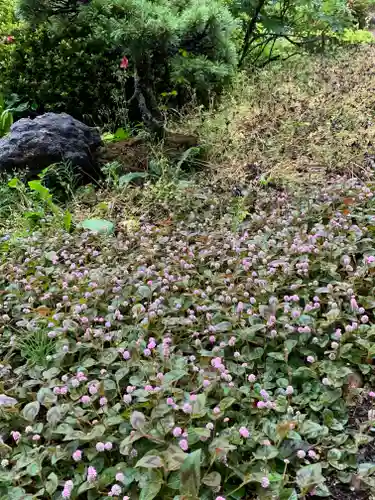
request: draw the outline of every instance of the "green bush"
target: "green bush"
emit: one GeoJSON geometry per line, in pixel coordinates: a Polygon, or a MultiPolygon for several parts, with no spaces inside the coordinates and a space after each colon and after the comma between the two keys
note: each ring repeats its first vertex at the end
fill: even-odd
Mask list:
{"type": "Polygon", "coordinates": [[[14,4],[13,0],[0,0],[0,91],[2,86],[6,69],[8,67],[12,51],[13,51],[15,38],[14,37],[15,32],[19,24],[18,23],[14,11],[14,4]]]}
{"type": "Polygon", "coordinates": [[[20,34],[14,51],[12,55],[12,66],[8,73],[8,91],[17,94],[22,99],[35,102],[39,111],[46,111],[67,112],[79,118],[94,122],[102,113],[104,106],[110,107],[112,93],[118,86],[115,76],[115,71],[118,66],[119,54],[115,53],[112,44],[103,37],[99,39],[91,35],[87,27],[74,24],[61,30],[54,30],[46,24],[42,24],[35,30],[29,27],[20,34]]]}
{"type": "Polygon", "coordinates": [[[229,11],[219,0],[202,1],[190,0],[182,6],[171,0],[121,0],[117,2],[105,0],[95,0],[88,5],[76,6],[75,13],[69,12],[73,18],[58,11],[45,22],[41,16],[41,5],[46,9],[51,8],[51,2],[45,2],[36,7],[30,0],[24,0],[19,7],[30,27],[24,31],[14,53],[12,68],[8,74],[9,90],[37,103],[41,109],[64,110],[79,118],[101,122],[104,114],[112,115],[117,111],[120,91],[123,106],[136,109],[135,116],[150,126],[159,126],[162,118],[157,103],[161,94],[178,95],[173,104],[182,105],[195,93],[201,101],[206,100],[210,93],[219,91],[229,81],[237,64],[236,49],[231,39],[236,23],[229,11]],[[120,69],[120,63],[125,55],[130,67],[120,69]]]}

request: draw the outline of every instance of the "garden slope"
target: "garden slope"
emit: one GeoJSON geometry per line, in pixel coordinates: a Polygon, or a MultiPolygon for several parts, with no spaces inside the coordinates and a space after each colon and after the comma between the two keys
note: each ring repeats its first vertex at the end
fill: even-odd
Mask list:
{"type": "MultiPolygon", "coordinates": [[[[1,240],[2,257],[0,271],[1,309],[1,446],[0,498],[87,498],[92,500],[107,497],[151,499],[195,498],[206,499],[274,498],[293,500],[307,495],[366,500],[375,487],[372,402],[374,398],[374,291],[375,249],[374,188],[369,169],[365,181],[328,175],[324,186],[306,182],[276,187],[257,183],[241,197],[204,185],[171,181],[163,192],[159,183],[111,195],[120,208],[106,214],[118,227],[115,235],[93,235],[77,229],[69,234],[50,221],[34,232],[10,233],[1,240]],[[133,219],[126,200],[133,196],[133,219]],[[135,215],[144,208],[141,220],[135,215]]],[[[311,106],[313,115],[338,105],[338,97],[327,95],[326,107],[311,106]]],[[[291,135],[288,140],[298,145],[298,155],[315,142],[297,142],[291,135]]],[[[363,88],[371,86],[368,70],[363,72],[363,88]]],[[[373,129],[369,126],[355,136],[360,140],[373,129]]],[[[96,214],[111,206],[102,203],[95,208],[96,214]]],[[[352,120],[369,120],[369,111],[363,115],[352,120]]],[[[340,85],[348,85],[340,72],[340,85]]],[[[369,105],[360,101],[361,112],[369,105]]]]}

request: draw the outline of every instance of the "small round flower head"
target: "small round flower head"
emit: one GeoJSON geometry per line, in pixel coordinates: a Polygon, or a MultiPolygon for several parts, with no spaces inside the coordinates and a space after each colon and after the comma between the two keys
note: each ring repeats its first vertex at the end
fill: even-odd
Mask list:
{"type": "Polygon", "coordinates": [[[82,451],[80,450],[76,450],[72,455],[73,460],[77,462],[81,460],[82,458],[82,451]]]}
{"type": "Polygon", "coordinates": [[[268,488],[270,484],[270,482],[268,478],[268,476],[267,478],[266,476],[262,478],[261,482],[261,486],[264,488],[268,488]]]}
{"type": "Polygon", "coordinates": [[[306,456],[306,452],[303,450],[298,450],[297,453],[297,457],[301,459],[304,459],[306,456]]]}
{"type": "Polygon", "coordinates": [[[105,449],[105,444],[101,442],[98,442],[96,445],[96,450],[100,452],[103,452],[105,449]]]}
{"type": "Polygon", "coordinates": [[[16,443],[20,440],[21,436],[21,433],[17,431],[11,431],[11,434],[13,439],[16,443]]]}
{"type": "Polygon", "coordinates": [[[256,376],[254,374],[250,374],[248,377],[248,381],[251,383],[254,383],[256,380],[256,376]]]}
{"type": "Polygon", "coordinates": [[[188,445],[188,441],[186,439],[182,439],[179,441],[179,445],[180,447],[183,451],[187,451],[189,446],[188,445]]]}
{"type": "Polygon", "coordinates": [[[122,472],[118,472],[115,477],[116,481],[121,482],[123,482],[125,478],[124,474],[122,472]]]}
{"type": "Polygon", "coordinates": [[[211,422],[210,422],[206,424],[206,428],[210,430],[213,430],[214,428],[214,424],[211,422]]]}
{"type": "Polygon", "coordinates": [[[82,396],[80,400],[82,404],[89,404],[90,402],[91,401],[89,396],[87,395],[83,395],[85,396],[82,396]]]}
{"type": "Polygon", "coordinates": [[[106,442],[104,445],[105,450],[109,451],[112,450],[113,446],[112,442],[106,442]]]}
{"type": "Polygon", "coordinates": [[[179,427],[175,427],[172,432],[173,436],[176,437],[180,437],[182,434],[182,429],[179,427]]]}
{"type": "Polygon", "coordinates": [[[241,437],[245,438],[249,438],[250,434],[250,433],[246,427],[242,427],[239,429],[239,433],[241,437]]]}
{"type": "Polygon", "coordinates": [[[294,389],[293,387],[289,385],[286,389],[285,392],[288,395],[292,395],[294,393],[294,389]]]}
{"type": "Polygon", "coordinates": [[[113,485],[110,492],[111,496],[118,496],[120,495],[122,490],[120,486],[116,484],[114,485],[113,485]]]}
{"type": "Polygon", "coordinates": [[[215,500],[226,500],[226,498],[222,496],[218,496],[218,498],[217,496],[215,500]]]}
{"type": "Polygon", "coordinates": [[[310,355],[309,357],[308,355],[306,359],[308,363],[314,363],[315,360],[313,356],[310,355]]]}
{"type": "Polygon", "coordinates": [[[103,397],[101,397],[99,401],[100,406],[105,406],[108,402],[107,398],[103,397]]]}
{"type": "Polygon", "coordinates": [[[87,476],[87,480],[90,482],[94,482],[96,480],[97,476],[97,472],[95,468],[91,466],[88,467],[87,476]]]}
{"type": "Polygon", "coordinates": [[[313,459],[317,458],[317,455],[315,451],[313,450],[309,450],[308,453],[309,458],[313,459]]]}
{"type": "Polygon", "coordinates": [[[369,397],[371,398],[375,398],[375,392],[374,391],[370,391],[368,394],[369,397]]]}
{"type": "Polygon", "coordinates": [[[132,396],[129,394],[125,394],[123,397],[123,402],[126,404],[130,404],[132,401],[132,396]]]}

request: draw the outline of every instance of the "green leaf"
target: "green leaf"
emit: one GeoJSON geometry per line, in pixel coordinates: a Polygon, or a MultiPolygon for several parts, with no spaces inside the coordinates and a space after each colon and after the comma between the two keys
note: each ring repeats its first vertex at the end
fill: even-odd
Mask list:
{"type": "Polygon", "coordinates": [[[214,325],[215,329],[215,332],[227,332],[232,330],[232,323],[229,322],[229,321],[225,321],[214,325]]]}
{"type": "Polygon", "coordinates": [[[296,490],[294,489],[288,488],[284,488],[286,489],[282,489],[280,492],[279,500],[298,500],[298,496],[296,490]]]}
{"type": "Polygon", "coordinates": [[[146,482],[146,484],[142,489],[140,493],[139,500],[153,500],[158,494],[163,484],[163,480],[162,473],[158,470],[152,470],[149,472],[149,476],[146,482]]]}
{"type": "Polygon", "coordinates": [[[143,431],[145,427],[146,421],[145,415],[143,413],[136,411],[135,411],[131,414],[130,418],[130,422],[134,430],[135,429],[141,431],[143,431]]]}
{"type": "Polygon", "coordinates": [[[187,372],[183,370],[171,370],[171,371],[165,374],[163,378],[163,385],[168,385],[178,381],[186,375],[187,375],[187,372]]]}
{"type": "Polygon", "coordinates": [[[133,172],[120,176],[118,183],[119,183],[119,187],[123,187],[126,186],[132,182],[136,180],[148,177],[149,174],[146,172],[133,172]]]}
{"type": "Polygon", "coordinates": [[[11,188],[16,188],[20,185],[22,185],[21,181],[17,178],[15,178],[11,179],[8,183],[8,186],[11,188]]]}
{"type": "Polygon", "coordinates": [[[264,352],[264,349],[260,347],[255,347],[257,348],[251,349],[249,354],[247,358],[249,360],[253,360],[261,358],[264,352]]]}
{"type": "Polygon", "coordinates": [[[48,476],[45,485],[46,491],[51,495],[55,492],[58,486],[58,479],[57,475],[53,472],[51,472],[48,476]]]}
{"type": "Polygon", "coordinates": [[[143,457],[136,463],[135,467],[154,468],[158,468],[163,467],[163,461],[161,457],[157,455],[147,455],[143,457]]]}
{"type": "Polygon", "coordinates": [[[22,413],[23,417],[27,420],[31,422],[33,422],[38,414],[40,409],[40,404],[37,400],[33,402],[29,403],[23,408],[22,413]]]}
{"type": "Polygon", "coordinates": [[[170,445],[167,450],[163,454],[164,460],[166,464],[166,470],[173,471],[179,470],[187,456],[187,454],[183,452],[179,446],[175,445],[170,445]]]}
{"type": "Polygon", "coordinates": [[[236,399],[232,397],[224,397],[220,402],[219,406],[221,411],[223,411],[230,407],[232,404],[236,402],[236,399]]]}
{"type": "Polygon", "coordinates": [[[79,487],[77,493],[77,495],[79,495],[89,490],[94,488],[95,486],[96,485],[91,482],[85,481],[79,487]]]}
{"type": "Polygon", "coordinates": [[[48,410],[46,417],[48,422],[53,426],[54,426],[61,420],[62,416],[60,409],[58,406],[54,406],[48,410]]]}
{"type": "Polygon", "coordinates": [[[20,487],[12,487],[7,490],[7,498],[10,500],[22,500],[26,498],[26,493],[24,489],[20,487]]]}
{"type": "Polygon", "coordinates": [[[202,479],[202,483],[212,488],[216,489],[220,487],[221,481],[221,475],[217,472],[212,472],[208,474],[202,479]]]}
{"type": "Polygon", "coordinates": [[[186,458],[181,467],[180,475],[181,481],[181,485],[180,492],[184,495],[193,499],[199,498],[199,491],[201,482],[200,478],[201,462],[201,456],[202,450],[200,449],[189,454],[186,458]]]}
{"type": "Polygon", "coordinates": [[[168,476],[168,480],[167,487],[174,490],[179,490],[180,488],[180,476],[179,472],[173,472],[168,476]]]}
{"type": "Polygon", "coordinates": [[[259,460],[268,460],[277,457],[279,453],[279,449],[273,446],[261,446],[263,447],[258,447],[258,449],[254,452],[253,453],[254,458],[258,459],[259,460]]]}
{"type": "Polygon", "coordinates": [[[70,231],[72,224],[72,215],[70,211],[68,210],[66,210],[64,214],[63,221],[64,225],[64,229],[68,232],[70,231]]]}
{"type": "Polygon", "coordinates": [[[192,412],[191,417],[195,419],[196,418],[200,418],[204,416],[207,412],[206,403],[206,395],[204,394],[200,394],[196,397],[198,398],[193,402],[192,407],[192,412]]]}
{"type": "Polygon", "coordinates": [[[79,227],[81,227],[90,231],[95,232],[101,234],[106,234],[108,235],[113,233],[115,227],[113,223],[107,220],[103,219],[96,219],[92,218],[94,219],[86,219],[82,222],[80,223],[79,227]]]}
{"type": "Polygon", "coordinates": [[[324,478],[322,475],[322,467],[320,463],[316,463],[303,467],[297,471],[296,478],[297,483],[300,488],[308,490],[308,489],[324,482],[324,478]]]}

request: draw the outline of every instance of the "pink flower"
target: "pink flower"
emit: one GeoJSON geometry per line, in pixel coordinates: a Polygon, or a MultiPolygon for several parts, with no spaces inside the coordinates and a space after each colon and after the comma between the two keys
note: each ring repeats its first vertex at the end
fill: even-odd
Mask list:
{"type": "Polygon", "coordinates": [[[88,389],[90,394],[93,395],[97,393],[98,392],[98,388],[96,384],[91,384],[88,389]]]}
{"type": "Polygon", "coordinates": [[[220,412],[220,408],[219,407],[215,407],[213,410],[214,415],[215,414],[219,414],[220,412]]]}
{"type": "Polygon", "coordinates": [[[250,374],[248,377],[248,381],[251,383],[254,383],[256,380],[256,376],[254,374],[250,374]]]}
{"type": "Polygon", "coordinates": [[[80,400],[81,402],[81,403],[85,404],[89,404],[90,402],[91,401],[89,396],[87,395],[83,395],[85,396],[82,396],[80,400]]]}
{"type": "Polygon", "coordinates": [[[77,462],[81,460],[82,458],[82,451],[80,450],[76,450],[72,455],[73,460],[77,462]]]}
{"type": "Polygon", "coordinates": [[[6,37],[7,44],[8,43],[14,43],[15,40],[13,36],[10,35],[6,37]]]}
{"type": "Polygon", "coordinates": [[[122,472],[118,472],[115,477],[116,481],[123,482],[125,478],[124,474],[122,472]]]}
{"type": "Polygon", "coordinates": [[[266,407],[266,403],[263,401],[258,401],[257,403],[257,407],[261,409],[266,407]]]}
{"type": "Polygon", "coordinates": [[[184,413],[191,413],[192,411],[192,406],[188,403],[186,403],[184,404],[182,409],[184,413]]]}
{"type": "Polygon", "coordinates": [[[188,449],[188,443],[186,439],[183,439],[179,441],[179,445],[182,450],[185,451],[188,449]]]}
{"type": "Polygon", "coordinates": [[[101,406],[105,406],[108,402],[107,398],[103,397],[101,397],[99,401],[100,405],[101,406]]]}
{"type": "Polygon", "coordinates": [[[293,387],[289,385],[289,387],[288,385],[285,391],[285,394],[290,395],[292,395],[294,393],[294,389],[293,387]]]}
{"type": "Polygon", "coordinates": [[[124,57],[122,58],[120,64],[120,68],[125,69],[127,69],[129,64],[128,58],[126,56],[122,56],[124,57]]]}
{"type": "Polygon", "coordinates": [[[64,488],[62,492],[62,497],[65,499],[69,499],[71,495],[71,490],[70,490],[66,488],[64,488]]]}
{"type": "Polygon", "coordinates": [[[106,442],[104,446],[106,448],[104,449],[108,451],[112,450],[113,446],[114,445],[110,442],[106,442]]]}
{"type": "Polygon", "coordinates": [[[101,442],[98,442],[96,445],[96,450],[100,452],[104,451],[105,449],[105,444],[101,442]]]}
{"type": "Polygon", "coordinates": [[[240,436],[244,438],[248,438],[250,435],[250,433],[246,427],[241,427],[239,430],[239,432],[240,436]]]}
{"type": "Polygon", "coordinates": [[[32,438],[33,441],[39,441],[41,438],[42,437],[38,434],[35,434],[32,438]]]}
{"type": "Polygon", "coordinates": [[[89,468],[88,466],[87,476],[87,480],[90,482],[94,482],[97,477],[97,472],[95,468],[91,466],[89,468]]]}
{"type": "Polygon", "coordinates": [[[351,298],[350,303],[351,308],[353,311],[357,311],[359,307],[356,300],[354,294],[351,298]]]}
{"type": "Polygon", "coordinates": [[[177,437],[181,436],[182,433],[182,429],[179,427],[175,427],[172,432],[172,433],[174,437],[177,437]]]}
{"type": "Polygon", "coordinates": [[[225,497],[219,496],[218,497],[217,496],[215,500],[226,500],[225,497]]]}
{"type": "Polygon", "coordinates": [[[301,459],[304,459],[306,456],[306,452],[303,450],[298,450],[297,453],[297,457],[301,459]]]}
{"type": "Polygon", "coordinates": [[[307,356],[306,360],[307,360],[308,363],[314,363],[315,360],[313,356],[307,356]]]}
{"type": "Polygon", "coordinates": [[[172,397],[168,397],[166,401],[167,403],[167,405],[172,406],[175,404],[173,399],[172,397]]]}
{"type": "Polygon", "coordinates": [[[17,431],[12,431],[11,434],[13,439],[16,443],[20,440],[21,436],[21,433],[17,431]]]}
{"type": "Polygon", "coordinates": [[[209,387],[211,383],[210,382],[210,381],[205,379],[204,381],[203,379],[203,387],[205,388],[209,387]]]}
{"type": "Polygon", "coordinates": [[[121,493],[121,487],[118,485],[116,484],[112,486],[110,493],[111,496],[119,496],[121,493]]]}
{"type": "Polygon", "coordinates": [[[130,357],[130,352],[128,351],[124,351],[122,355],[123,355],[124,360],[129,360],[131,356],[130,357]]]}
{"type": "Polygon", "coordinates": [[[369,397],[371,398],[375,398],[375,392],[374,391],[370,391],[368,394],[369,397]]]}
{"type": "Polygon", "coordinates": [[[270,482],[268,478],[267,477],[263,477],[261,481],[261,486],[264,488],[268,488],[270,484],[270,482]]]}

